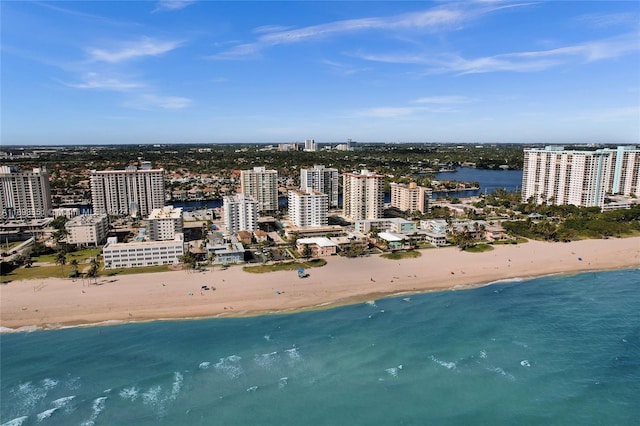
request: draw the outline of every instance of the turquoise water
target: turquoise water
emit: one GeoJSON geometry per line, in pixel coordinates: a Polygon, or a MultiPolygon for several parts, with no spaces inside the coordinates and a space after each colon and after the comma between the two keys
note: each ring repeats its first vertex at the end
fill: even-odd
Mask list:
{"type": "Polygon", "coordinates": [[[1,335],[1,424],[26,425],[414,425],[440,424],[485,425],[569,424],[618,425],[637,424],[640,415],[640,269],[542,278],[535,280],[497,284],[471,290],[404,296],[323,311],[249,318],[160,322],[1,335]]]}

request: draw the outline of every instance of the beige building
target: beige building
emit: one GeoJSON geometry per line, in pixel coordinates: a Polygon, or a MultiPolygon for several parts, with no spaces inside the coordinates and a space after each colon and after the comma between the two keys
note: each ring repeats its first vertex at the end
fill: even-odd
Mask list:
{"type": "Polygon", "coordinates": [[[429,200],[432,194],[432,189],[426,187],[418,186],[415,182],[411,182],[409,185],[396,183],[391,183],[391,206],[397,208],[402,211],[409,212],[413,212],[418,211],[423,214],[429,212],[429,200]]]}
{"type": "Polygon", "coordinates": [[[383,216],[384,199],[383,184],[384,176],[373,173],[363,168],[360,173],[345,173],[343,176],[343,214],[345,219],[353,221],[363,219],[377,219],[383,216]]]}
{"type": "Polygon", "coordinates": [[[242,170],[240,175],[241,191],[245,196],[253,197],[258,202],[258,211],[263,212],[278,211],[278,197],[277,184],[278,176],[276,170],[268,170],[264,167],[254,167],[253,170],[242,170]]]}
{"type": "Polygon", "coordinates": [[[337,243],[325,237],[311,237],[309,238],[299,238],[296,242],[296,247],[299,253],[303,253],[306,245],[311,249],[312,256],[317,256],[319,257],[335,255],[337,253],[338,245],[337,243]]]}
{"type": "Polygon", "coordinates": [[[166,206],[152,211],[148,218],[148,228],[147,233],[150,240],[158,241],[173,240],[176,233],[183,233],[183,208],[175,208],[172,206],[166,206]]]}
{"type": "Polygon", "coordinates": [[[152,169],[149,162],[141,162],[142,166],[139,170],[134,166],[129,166],[123,170],[91,171],[91,182],[92,202],[94,213],[103,213],[116,216],[129,215],[136,217],[144,217],[150,214],[152,210],[162,208],[165,202],[164,169],[152,169]]]}
{"type": "Polygon", "coordinates": [[[21,171],[16,167],[4,166],[0,166],[0,217],[3,219],[42,219],[50,216],[50,211],[52,206],[51,199],[51,195],[48,172],[43,168],[35,168],[30,171],[21,171]]]}
{"type": "Polygon", "coordinates": [[[77,245],[91,245],[96,246],[102,243],[105,239],[109,231],[109,224],[107,214],[88,214],[74,217],[66,222],[65,226],[67,233],[67,243],[77,245]]]}
{"type": "Polygon", "coordinates": [[[288,191],[288,211],[289,219],[293,225],[303,228],[312,227],[323,227],[328,225],[328,195],[307,187],[306,191],[300,190],[292,190],[288,191]]]}

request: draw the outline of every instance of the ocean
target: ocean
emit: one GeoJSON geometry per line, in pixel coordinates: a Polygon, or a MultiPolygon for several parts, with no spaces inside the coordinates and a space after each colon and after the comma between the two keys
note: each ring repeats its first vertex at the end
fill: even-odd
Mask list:
{"type": "Polygon", "coordinates": [[[151,322],[1,335],[1,382],[0,425],[297,425],[632,425],[640,419],[640,269],[632,269],[502,282],[474,289],[399,296],[319,311],[253,317],[151,322]]]}

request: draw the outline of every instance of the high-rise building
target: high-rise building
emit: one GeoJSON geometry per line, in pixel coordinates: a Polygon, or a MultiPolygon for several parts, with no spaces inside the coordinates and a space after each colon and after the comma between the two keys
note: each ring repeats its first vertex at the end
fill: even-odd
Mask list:
{"type": "Polygon", "coordinates": [[[48,174],[45,168],[35,168],[30,171],[21,171],[16,167],[4,166],[0,166],[0,214],[3,219],[41,219],[50,216],[50,211],[52,206],[51,199],[51,193],[48,174]]]}
{"type": "Polygon", "coordinates": [[[612,162],[612,170],[606,183],[610,193],[615,194],[640,196],[640,148],[633,146],[618,146],[615,150],[611,150],[612,162]]]}
{"type": "Polygon", "coordinates": [[[152,169],[149,162],[143,162],[143,167],[138,169],[134,166],[127,167],[123,170],[91,171],[91,180],[92,202],[94,213],[105,213],[111,215],[130,215],[136,217],[148,216],[152,210],[162,208],[165,202],[164,169],[152,169]]]}
{"type": "Polygon", "coordinates": [[[304,151],[314,152],[317,151],[317,145],[314,139],[307,139],[306,138],[305,143],[304,151]]]}
{"type": "Polygon", "coordinates": [[[344,217],[349,220],[370,219],[377,219],[382,217],[383,213],[383,206],[384,199],[383,184],[384,176],[373,173],[363,168],[360,173],[347,173],[343,174],[343,203],[344,217]]]}
{"type": "Polygon", "coordinates": [[[606,193],[625,195],[638,195],[640,184],[639,171],[640,165],[640,151],[636,147],[622,146],[616,149],[580,150],[564,150],[564,147],[548,146],[543,149],[524,149],[522,197],[525,202],[531,199],[536,203],[563,204],[571,204],[584,207],[603,207],[606,193]]]}
{"type": "Polygon", "coordinates": [[[247,196],[253,197],[258,202],[258,211],[265,212],[274,211],[278,210],[278,197],[277,184],[278,176],[276,170],[266,170],[265,167],[254,167],[253,170],[242,170],[240,175],[241,185],[241,192],[247,196]]]}
{"type": "Polygon", "coordinates": [[[403,211],[413,212],[418,211],[423,214],[429,212],[429,200],[432,194],[432,189],[425,187],[419,186],[414,182],[412,182],[408,185],[396,183],[391,183],[391,206],[403,211]]]}
{"type": "Polygon", "coordinates": [[[288,193],[288,209],[289,219],[295,226],[303,228],[308,227],[320,227],[328,225],[328,195],[308,187],[304,190],[290,190],[288,193]]]}
{"type": "Polygon", "coordinates": [[[339,192],[338,185],[339,173],[337,169],[331,168],[326,168],[321,165],[314,165],[313,169],[302,168],[300,174],[300,189],[304,191],[308,188],[311,188],[315,190],[328,195],[329,208],[338,208],[338,196],[339,192]]]}
{"type": "Polygon", "coordinates": [[[162,241],[175,240],[175,233],[183,233],[183,208],[175,208],[172,206],[164,206],[164,207],[152,210],[148,218],[148,228],[147,233],[150,240],[157,241],[162,241]]]}
{"type": "Polygon", "coordinates": [[[224,221],[228,234],[237,234],[240,230],[253,232],[258,229],[257,221],[258,219],[258,203],[254,197],[242,193],[231,196],[225,196],[223,199],[223,215],[224,221]]]}

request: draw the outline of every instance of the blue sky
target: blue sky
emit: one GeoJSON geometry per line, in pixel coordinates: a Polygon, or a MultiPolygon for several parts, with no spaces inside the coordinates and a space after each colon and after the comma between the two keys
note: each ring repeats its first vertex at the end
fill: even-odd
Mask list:
{"type": "Polygon", "coordinates": [[[515,2],[485,0],[466,2],[357,1],[353,2],[259,1],[80,1],[58,2],[1,1],[1,145],[63,144],[293,142],[311,138],[319,142],[367,141],[390,142],[640,143],[640,2],[591,1],[515,2]]]}

